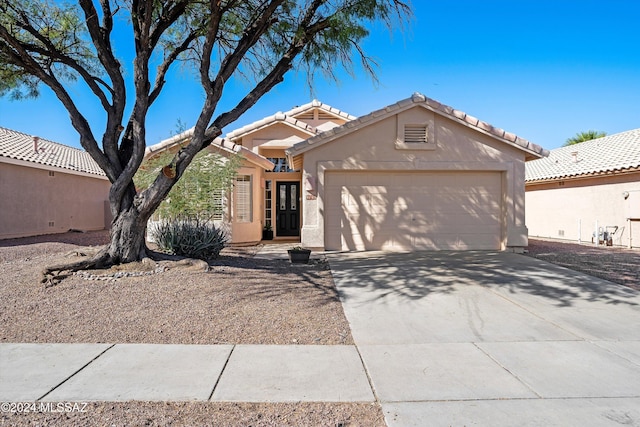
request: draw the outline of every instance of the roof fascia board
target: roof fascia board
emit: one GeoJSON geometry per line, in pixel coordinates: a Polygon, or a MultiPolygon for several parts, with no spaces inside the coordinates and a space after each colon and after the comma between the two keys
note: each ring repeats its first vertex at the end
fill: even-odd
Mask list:
{"type": "MultiPolygon", "coordinates": [[[[224,139],[220,138],[215,138],[210,145],[212,148],[227,154],[239,154],[246,160],[258,166],[266,169],[273,168],[275,165],[270,161],[264,157],[246,148],[224,139]]],[[[193,128],[180,134],[159,143],[153,146],[147,147],[145,151],[145,158],[152,154],[171,149],[177,145],[188,140],[193,134],[193,128]]]]}
{"type": "Polygon", "coordinates": [[[422,95],[415,94],[410,98],[405,99],[361,117],[362,121],[354,120],[336,128],[325,132],[300,143],[285,151],[287,155],[293,156],[305,153],[319,144],[325,144],[362,128],[401,113],[417,106],[421,107],[488,136],[500,142],[505,143],[530,155],[529,160],[546,157],[549,151],[542,149],[540,153],[529,148],[529,142],[499,128],[495,128],[489,124],[458,110],[454,109],[422,95]],[[493,130],[498,133],[502,132],[502,137],[490,131],[493,130]]]}
{"type": "Polygon", "coordinates": [[[318,100],[314,100],[311,102],[303,105],[292,109],[284,113],[285,115],[289,116],[293,116],[301,114],[313,109],[319,109],[332,115],[337,118],[349,120],[353,120],[357,118],[350,114],[325,104],[318,100]]]}
{"type": "MultiPolygon", "coordinates": [[[[285,115],[285,118],[281,119],[274,117],[270,120],[255,127],[252,127],[252,124],[247,125],[247,129],[241,128],[226,135],[226,138],[232,140],[236,140],[246,136],[277,124],[284,124],[290,127],[301,131],[311,136],[315,135],[315,132],[305,127],[297,124],[299,122],[304,123],[303,121],[285,115]],[[295,123],[291,123],[290,119],[295,121],[295,123]]],[[[305,123],[305,125],[311,127],[305,123]]]]}
{"type": "Polygon", "coordinates": [[[146,147],[145,152],[145,157],[156,152],[162,151],[168,149],[185,141],[192,137],[194,132],[194,127],[181,133],[169,138],[164,140],[159,143],[146,147]]]}
{"type": "Polygon", "coordinates": [[[560,176],[548,178],[531,180],[525,180],[525,185],[534,185],[568,181],[573,181],[616,176],[635,174],[640,173],[640,167],[636,167],[632,168],[628,168],[595,172],[584,173],[576,175],[572,175],[560,176]]]}
{"type": "Polygon", "coordinates": [[[236,146],[241,148],[236,152],[248,161],[266,170],[272,170],[276,165],[270,161],[266,158],[246,148],[241,146],[236,146]]]}

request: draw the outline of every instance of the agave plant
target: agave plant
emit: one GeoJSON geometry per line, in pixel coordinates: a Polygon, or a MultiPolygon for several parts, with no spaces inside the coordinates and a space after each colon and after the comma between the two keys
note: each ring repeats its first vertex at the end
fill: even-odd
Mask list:
{"type": "Polygon", "coordinates": [[[151,236],[162,251],[176,255],[205,260],[214,259],[218,257],[220,252],[225,246],[228,241],[227,233],[207,218],[200,216],[184,215],[161,221],[152,227],[150,231],[151,236]]]}

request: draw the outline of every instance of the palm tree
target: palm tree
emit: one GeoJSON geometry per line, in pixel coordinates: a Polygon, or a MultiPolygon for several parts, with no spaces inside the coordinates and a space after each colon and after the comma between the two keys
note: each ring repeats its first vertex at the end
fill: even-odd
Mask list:
{"type": "Polygon", "coordinates": [[[595,139],[603,137],[607,135],[606,132],[593,130],[589,130],[587,131],[579,132],[574,136],[566,140],[564,146],[568,146],[595,139]]]}

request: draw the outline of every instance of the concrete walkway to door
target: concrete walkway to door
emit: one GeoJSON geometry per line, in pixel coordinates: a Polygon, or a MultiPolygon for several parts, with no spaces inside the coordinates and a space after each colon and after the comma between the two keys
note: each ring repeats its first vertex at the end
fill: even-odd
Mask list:
{"type": "Polygon", "coordinates": [[[640,292],[521,255],[489,252],[420,252],[410,253],[358,252],[327,254],[352,332],[377,398],[381,403],[388,426],[460,425],[640,425],[640,292]]]}

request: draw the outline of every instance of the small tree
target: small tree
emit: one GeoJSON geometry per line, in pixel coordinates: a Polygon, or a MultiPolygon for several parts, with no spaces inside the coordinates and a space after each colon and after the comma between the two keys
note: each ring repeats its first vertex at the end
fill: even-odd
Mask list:
{"type": "Polygon", "coordinates": [[[350,72],[355,57],[373,77],[373,62],[362,49],[362,41],[368,34],[367,23],[383,21],[391,28],[396,23],[402,25],[411,12],[402,0],[81,0],[73,2],[42,0],[0,0],[0,95],[10,93],[15,97],[37,95],[40,83],[48,86],[67,110],[82,146],[105,172],[112,184],[109,199],[113,218],[110,243],[92,259],[68,265],[48,267],[44,272],[46,280],[54,280],[61,271],[106,266],[116,263],[136,261],[148,256],[144,235],[147,221],[201,150],[275,86],[293,69],[305,71],[311,77],[318,71],[335,78],[334,67],[343,66],[350,72]],[[175,174],[158,173],[150,187],[137,193],[132,179],[143,161],[146,144],[146,120],[152,106],[162,93],[168,72],[177,63],[188,63],[196,73],[204,94],[201,111],[197,117],[190,142],[175,153],[171,161],[175,174]],[[68,89],[71,81],[82,83],[95,97],[104,112],[106,125],[100,134],[96,134],[68,89]],[[226,84],[237,76],[252,79],[254,84],[232,109],[223,112],[218,109],[226,84]],[[131,67],[118,55],[116,41],[133,47],[135,56],[131,67]],[[128,27],[114,37],[114,23],[128,23],[128,27]]]}
{"type": "Polygon", "coordinates": [[[564,146],[568,146],[595,139],[601,138],[607,135],[607,132],[592,130],[585,131],[579,132],[574,136],[567,139],[564,146]]]}
{"type": "MultiPolygon", "coordinates": [[[[218,196],[223,196],[232,189],[234,179],[242,161],[242,155],[234,154],[226,158],[214,153],[203,151],[195,156],[190,166],[184,173],[180,180],[174,185],[168,195],[155,211],[161,218],[169,219],[184,215],[202,217],[209,217],[220,209],[218,196]]],[[[170,151],[165,151],[144,161],[134,178],[138,191],[144,190],[150,187],[163,167],[171,163],[173,155],[170,151]]]]}

